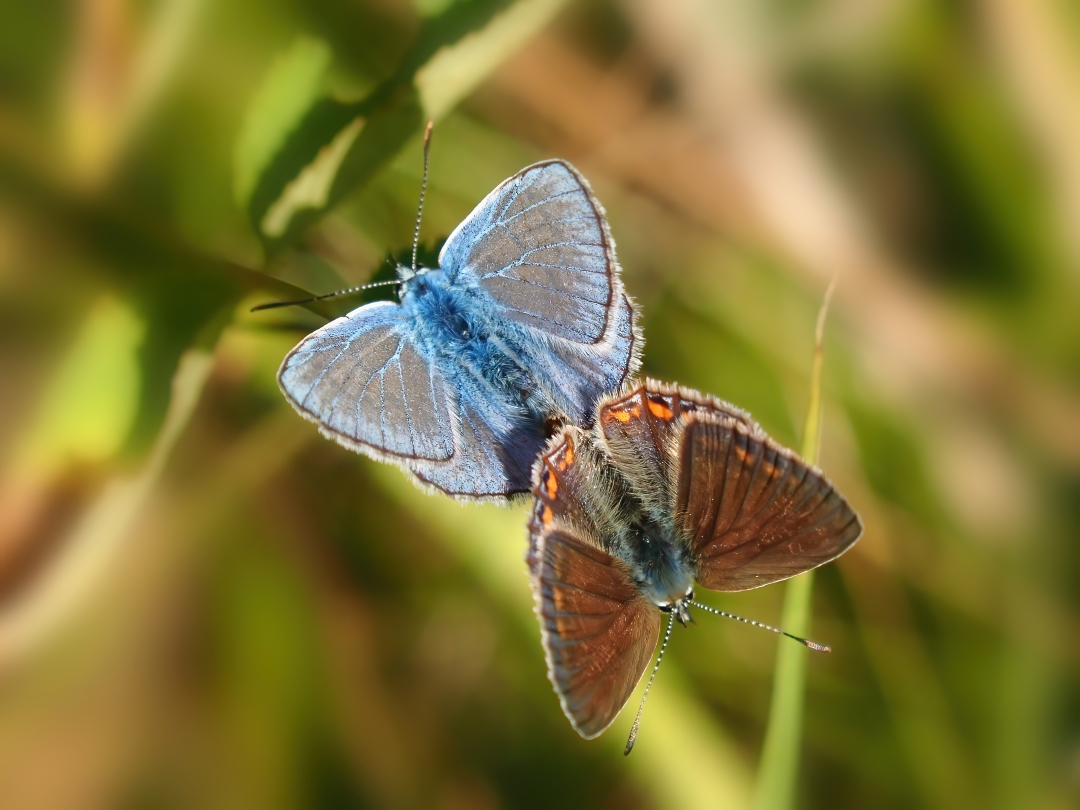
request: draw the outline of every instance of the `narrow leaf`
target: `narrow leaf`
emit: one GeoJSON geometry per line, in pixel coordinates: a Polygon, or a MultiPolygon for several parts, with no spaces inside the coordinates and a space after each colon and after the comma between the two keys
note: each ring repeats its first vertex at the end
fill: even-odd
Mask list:
{"type": "Polygon", "coordinates": [[[281,68],[276,68],[249,117],[252,129],[264,120],[272,131],[267,136],[245,129],[237,161],[237,193],[270,256],[293,242],[330,207],[367,184],[419,131],[427,119],[440,119],[483,81],[499,64],[550,21],[567,0],[472,0],[457,3],[426,19],[416,40],[395,73],[360,102],[348,103],[330,98],[314,98],[324,66],[313,46],[297,47],[281,68]],[[270,97],[274,93],[285,93],[289,98],[276,102],[270,97]]]}
{"type": "Polygon", "coordinates": [[[348,125],[322,150],[314,161],[302,170],[298,176],[286,186],[280,198],[269,208],[261,223],[261,232],[272,239],[283,235],[294,215],[302,208],[319,209],[325,207],[331,187],[343,160],[365,124],[364,118],[357,117],[348,125]]]}
{"type": "Polygon", "coordinates": [[[177,441],[193,414],[213,365],[212,354],[193,349],[185,353],[173,377],[168,414],[150,452],[138,473],[131,475],[117,474],[76,520],[70,531],[57,546],[60,550],[55,560],[0,613],[0,668],[9,667],[43,647],[79,615],[95,588],[100,587],[108,572],[121,556],[126,544],[142,539],[132,531],[177,441]]]}
{"type": "Polygon", "coordinates": [[[427,117],[437,120],[442,117],[467,96],[500,64],[523,45],[534,34],[545,26],[565,4],[567,0],[521,0],[497,15],[484,28],[466,36],[451,46],[444,46],[416,73],[415,82],[427,117]]]}
{"type": "MultiPolygon", "coordinates": [[[[787,810],[794,807],[798,776],[804,707],[806,666],[808,650],[799,644],[780,643],[768,723],[754,795],[754,810],[787,810]]],[[[834,275],[825,293],[817,318],[808,410],[804,429],[801,455],[809,464],[816,464],[820,443],[822,350],[824,327],[829,305],[837,280],[834,275]]],[[[792,579],[787,583],[780,627],[788,632],[806,638],[810,632],[813,571],[792,579]]]]}

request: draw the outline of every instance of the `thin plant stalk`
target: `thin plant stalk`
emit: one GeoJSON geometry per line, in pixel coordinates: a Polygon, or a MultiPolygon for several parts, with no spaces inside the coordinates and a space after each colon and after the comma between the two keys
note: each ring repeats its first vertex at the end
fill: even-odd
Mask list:
{"type": "MultiPolygon", "coordinates": [[[[754,794],[754,810],[788,810],[794,806],[798,776],[804,706],[806,665],[808,650],[801,645],[780,643],[769,717],[754,794]]],[[[825,293],[817,318],[808,410],[804,430],[801,455],[809,464],[816,464],[819,455],[822,410],[821,405],[822,344],[826,316],[838,277],[834,275],[825,293]]],[[[813,571],[791,579],[787,584],[780,626],[790,633],[804,637],[810,634],[813,571]]]]}

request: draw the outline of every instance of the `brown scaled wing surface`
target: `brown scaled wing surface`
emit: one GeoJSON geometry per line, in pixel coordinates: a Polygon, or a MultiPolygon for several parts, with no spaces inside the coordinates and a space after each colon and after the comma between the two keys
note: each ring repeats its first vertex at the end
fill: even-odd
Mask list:
{"type": "Polygon", "coordinates": [[[535,610],[539,616],[549,676],[571,725],[585,738],[597,737],[610,725],[629,698],[650,660],[659,635],[660,613],[634,586],[623,564],[605,552],[557,529],[544,533],[538,540],[533,568],[535,610]]]}
{"type": "Polygon", "coordinates": [[[839,557],[862,535],[860,519],[829,481],[817,470],[760,432],[737,420],[706,414],[695,414],[687,417],[679,450],[674,508],[689,539],[697,570],[696,579],[704,587],[720,591],[740,591],[766,585],[803,573],[839,557]]]}
{"type": "Polygon", "coordinates": [[[670,449],[682,424],[681,419],[695,413],[710,413],[744,422],[752,430],[758,430],[747,414],[727,403],[692,390],[651,380],[647,380],[628,392],[602,400],[598,408],[597,424],[604,450],[616,467],[625,474],[636,495],[646,503],[667,511],[671,503],[670,449]]]}

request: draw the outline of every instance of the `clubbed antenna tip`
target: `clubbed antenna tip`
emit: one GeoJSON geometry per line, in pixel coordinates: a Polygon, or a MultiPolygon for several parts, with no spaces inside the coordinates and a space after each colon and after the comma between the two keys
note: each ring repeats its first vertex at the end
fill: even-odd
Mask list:
{"type": "Polygon", "coordinates": [[[779,628],[722,611],[694,601],[689,603],[695,607],[720,616],[741,622],[785,636],[802,644],[810,649],[815,651],[828,653],[832,652],[830,647],[802,637],[796,636],[779,628]]]}

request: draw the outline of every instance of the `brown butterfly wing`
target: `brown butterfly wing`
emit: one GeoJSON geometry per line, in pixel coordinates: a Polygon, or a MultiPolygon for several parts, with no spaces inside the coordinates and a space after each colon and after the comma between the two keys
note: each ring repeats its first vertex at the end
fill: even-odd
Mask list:
{"type": "Polygon", "coordinates": [[[788,450],[739,421],[705,414],[687,416],[677,458],[675,511],[690,542],[697,569],[696,580],[706,588],[721,591],[740,591],[770,584],[812,569],[838,557],[860,538],[863,529],[858,516],[824,476],[788,450]]]}
{"type": "Polygon", "coordinates": [[[666,510],[671,502],[668,467],[671,463],[671,446],[681,426],[680,417],[694,413],[710,413],[744,422],[752,430],[758,430],[748,414],[725,402],[693,390],[648,379],[631,390],[602,399],[598,407],[597,426],[603,448],[614,464],[628,476],[637,496],[647,504],[661,510],[666,510]]]}
{"type": "MultiPolygon", "coordinates": [[[[593,522],[585,499],[587,492],[587,469],[590,465],[579,457],[579,446],[585,445],[579,431],[572,427],[565,427],[549,441],[534,466],[532,491],[535,498],[529,525],[530,534],[534,542],[544,530],[551,528],[555,520],[575,526],[589,526],[593,522]]],[[[583,454],[590,454],[591,448],[585,446],[580,449],[583,454]]]]}
{"type": "Polygon", "coordinates": [[[660,611],[639,593],[623,564],[609,554],[561,530],[543,532],[537,544],[533,569],[534,606],[539,619],[549,676],[564,711],[576,731],[588,740],[597,736],[609,726],[629,698],[650,661],[659,635],[660,611]]]}
{"type": "Polygon", "coordinates": [[[588,436],[575,427],[566,426],[550,440],[534,465],[532,477],[534,501],[528,526],[530,543],[526,559],[533,573],[539,539],[547,531],[557,527],[598,548],[604,549],[605,534],[617,516],[618,483],[610,467],[604,464],[588,436]]]}

